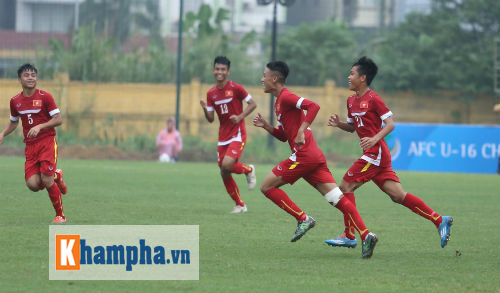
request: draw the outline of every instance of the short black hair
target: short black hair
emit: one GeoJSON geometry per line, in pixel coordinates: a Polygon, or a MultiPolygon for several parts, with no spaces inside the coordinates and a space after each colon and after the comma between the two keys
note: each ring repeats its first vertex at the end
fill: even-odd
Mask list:
{"type": "Polygon", "coordinates": [[[27,63],[20,66],[17,71],[18,77],[20,78],[23,72],[26,71],[35,71],[33,72],[37,73],[37,70],[35,66],[31,64],[27,63]]]}
{"type": "Polygon", "coordinates": [[[378,67],[377,66],[372,59],[369,58],[365,56],[363,56],[356,62],[351,67],[358,66],[358,73],[361,75],[366,75],[367,86],[368,85],[369,86],[375,77],[378,71],[378,67]]]}
{"type": "Polygon", "coordinates": [[[230,63],[231,63],[229,59],[225,56],[217,56],[214,60],[214,66],[215,68],[215,64],[220,64],[227,65],[228,69],[230,69],[230,63]]]}
{"type": "Polygon", "coordinates": [[[285,62],[281,61],[271,61],[265,66],[270,70],[276,75],[278,76],[278,81],[284,84],[285,84],[287,76],[288,76],[289,72],[289,68],[287,64],[285,62]]]}

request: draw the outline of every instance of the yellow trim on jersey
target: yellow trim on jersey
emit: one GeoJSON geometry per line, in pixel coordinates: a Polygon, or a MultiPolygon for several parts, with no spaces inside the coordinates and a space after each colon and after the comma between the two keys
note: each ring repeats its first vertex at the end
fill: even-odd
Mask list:
{"type": "Polygon", "coordinates": [[[351,220],[353,225],[355,226],[356,230],[358,230],[360,235],[361,235],[367,231],[367,229],[361,231],[358,226],[357,226],[350,213],[348,213],[348,215],[351,220]]]}
{"type": "Polygon", "coordinates": [[[245,149],[244,148],[245,142],[242,142],[241,147],[240,151],[241,150],[245,149]]]}
{"type": "Polygon", "coordinates": [[[364,172],[370,167],[371,163],[367,163],[363,169],[362,168],[361,172],[364,172]]]}
{"type": "Polygon", "coordinates": [[[296,168],[296,166],[300,163],[297,161],[293,163],[289,168],[289,170],[292,170],[296,168]]]}
{"type": "Polygon", "coordinates": [[[290,207],[282,200],[281,201],[286,207],[297,215],[299,216],[303,214],[303,211],[299,212],[301,213],[297,212],[290,207]]]}
{"type": "Polygon", "coordinates": [[[432,217],[432,216],[422,211],[420,208],[416,207],[415,207],[420,213],[427,216],[431,218],[435,221],[436,220],[441,216],[439,215],[435,217],[432,217]]]}
{"type": "Polygon", "coordinates": [[[54,162],[56,165],[57,161],[57,150],[58,146],[57,145],[57,141],[55,137],[54,138],[54,142],[55,158],[54,162]]]}

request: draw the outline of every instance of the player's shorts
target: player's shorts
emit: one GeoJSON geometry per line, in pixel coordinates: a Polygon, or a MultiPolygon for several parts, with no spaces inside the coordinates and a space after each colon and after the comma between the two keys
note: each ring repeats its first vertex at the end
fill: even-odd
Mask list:
{"type": "Polygon", "coordinates": [[[242,142],[234,141],[229,144],[225,145],[219,145],[217,150],[218,160],[218,166],[220,167],[222,163],[223,157],[228,156],[234,158],[238,161],[244,149],[245,143],[246,142],[242,142]]]}
{"type": "Polygon", "coordinates": [[[358,159],[349,169],[344,176],[343,180],[347,182],[367,182],[371,180],[381,189],[383,185],[386,180],[391,180],[396,182],[400,182],[396,174],[391,167],[382,167],[371,164],[362,159],[358,159]]]}
{"type": "Polygon", "coordinates": [[[57,163],[57,154],[58,154],[56,137],[52,136],[47,137],[42,139],[41,140],[31,144],[26,144],[25,151],[26,160],[25,165],[25,178],[26,182],[31,176],[41,173],[48,175],[53,175],[56,169],[57,163]]]}
{"type": "Polygon", "coordinates": [[[305,163],[303,164],[297,161],[293,161],[289,159],[286,159],[273,168],[272,172],[277,176],[281,176],[282,180],[290,184],[294,184],[298,179],[303,178],[310,184],[313,186],[318,183],[336,183],[330,171],[327,166],[327,162],[317,163],[305,163]]]}

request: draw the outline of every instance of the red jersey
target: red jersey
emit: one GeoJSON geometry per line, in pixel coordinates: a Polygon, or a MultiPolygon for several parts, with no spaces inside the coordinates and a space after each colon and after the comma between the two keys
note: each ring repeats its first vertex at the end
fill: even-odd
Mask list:
{"type": "MultiPolygon", "coordinates": [[[[373,137],[383,128],[383,120],[393,115],[383,101],[375,92],[370,89],[363,96],[358,98],[355,94],[351,96],[347,99],[347,108],[348,112],[347,123],[354,125],[356,132],[360,138],[367,137],[373,137]]],[[[384,139],[381,139],[377,144],[363,152],[362,159],[377,166],[386,167],[391,166],[391,158],[390,151],[384,139]]]]}
{"type": "Polygon", "coordinates": [[[215,110],[218,116],[220,124],[219,131],[218,145],[226,145],[234,141],[245,142],[246,140],[246,131],[244,119],[241,120],[238,124],[234,124],[230,119],[230,116],[235,115],[240,115],[243,111],[243,101],[248,102],[252,98],[242,86],[232,81],[228,81],[222,89],[221,89],[216,86],[212,87],[207,93],[207,111],[213,111],[215,110]]]}
{"type": "Polygon", "coordinates": [[[53,115],[60,113],[60,111],[56,105],[52,96],[47,92],[37,89],[36,90],[32,97],[25,97],[22,92],[10,99],[10,109],[11,113],[10,120],[14,122],[18,121],[21,117],[25,144],[30,144],[38,141],[48,136],[55,136],[56,132],[54,128],[42,129],[36,137],[31,138],[27,138],[27,134],[31,128],[37,125],[48,122],[53,115]]]}
{"type": "Polygon", "coordinates": [[[305,144],[299,148],[294,141],[298,131],[304,120],[311,124],[320,108],[318,104],[298,96],[292,93],[285,87],[276,99],[274,107],[277,119],[277,124],[278,128],[275,128],[272,134],[274,136],[282,141],[288,141],[292,152],[289,160],[298,161],[302,163],[315,163],[326,162],[323,152],[318,147],[313,136],[311,129],[309,128],[304,132],[305,138],[305,144]],[[307,110],[307,115],[304,114],[303,110],[307,110]]]}

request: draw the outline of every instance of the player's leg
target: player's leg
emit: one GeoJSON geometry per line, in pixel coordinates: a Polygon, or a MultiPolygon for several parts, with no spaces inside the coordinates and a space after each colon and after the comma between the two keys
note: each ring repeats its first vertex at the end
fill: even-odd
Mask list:
{"type": "Polygon", "coordinates": [[[226,190],[229,195],[233,200],[235,202],[235,206],[231,212],[232,213],[243,213],[247,211],[247,207],[242,200],[240,194],[239,189],[231,174],[232,169],[237,160],[235,157],[228,155],[230,153],[229,146],[219,146],[218,149],[219,162],[220,172],[226,190]]]}
{"type": "Polygon", "coordinates": [[[231,173],[240,174],[245,174],[247,181],[249,191],[255,188],[257,180],[256,181],[255,169],[254,165],[247,165],[243,163],[239,160],[244,149],[245,142],[234,142],[230,144],[229,148],[226,153],[226,154],[230,153],[232,155],[237,156],[237,160],[234,164],[232,168],[231,173]]]}
{"type": "Polygon", "coordinates": [[[26,181],[26,184],[29,189],[34,192],[38,192],[38,191],[43,189],[42,186],[45,188],[45,185],[42,184],[42,182],[39,172],[38,174],[34,174],[29,177],[26,181]]]}
{"type": "MultiPolygon", "coordinates": [[[[374,175],[376,175],[377,169],[371,164],[359,158],[348,170],[345,174],[341,183],[340,188],[343,193],[344,197],[348,200],[356,207],[354,191],[365,183],[371,180],[374,175]]],[[[345,228],[344,233],[333,239],[325,240],[328,244],[333,246],[353,248],[358,244],[355,237],[355,228],[349,216],[344,213],[344,220],[345,228]]]]}
{"type": "Polygon", "coordinates": [[[55,220],[54,218],[53,223],[62,223],[66,222],[66,219],[63,210],[62,194],[57,184],[55,184],[54,178],[57,167],[57,143],[54,137],[49,137],[37,143],[39,150],[39,158],[41,179],[43,184],[45,185],[48,192],[49,197],[53,205],[56,215],[55,220]]]}
{"type": "Polygon", "coordinates": [[[402,205],[424,218],[432,222],[438,230],[441,241],[441,245],[442,247],[446,246],[450,236],[450,228],[453,222],[452,218],[448,216],[442,216],[437,213],[431,208],[420,198],[404,191],[400,183],[390,179],[388,179],[381,185],[381,189],[390,196],[393,201],[402,205]]]}
{"type": "Polygon", "coordinates": [[[300,209],[280,187],[287,183],[292,184],[301,177],[301,173],[299,172],[292,173],[295,168],[289,169],[295,163],[289,160],[285,160],[279,164],[266,176],[261,185],[261,192],[275,204],[297,220],[297,228],[291,240],[293,242],[298,240],[309,230],[315,226],[315,220],[300,209]]]}

